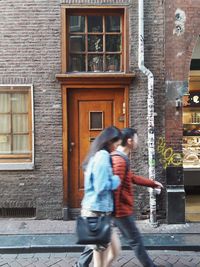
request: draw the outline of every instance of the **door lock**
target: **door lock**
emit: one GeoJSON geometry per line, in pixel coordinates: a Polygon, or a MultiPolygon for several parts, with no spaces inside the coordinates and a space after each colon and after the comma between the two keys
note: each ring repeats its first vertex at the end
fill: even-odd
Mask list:
{"type": "Polygon", "coordinates": [[[73,148],[75,145],[75,143],[74,142],[70,142],[70,144],[69,151],[72,152],[73,148]]]}

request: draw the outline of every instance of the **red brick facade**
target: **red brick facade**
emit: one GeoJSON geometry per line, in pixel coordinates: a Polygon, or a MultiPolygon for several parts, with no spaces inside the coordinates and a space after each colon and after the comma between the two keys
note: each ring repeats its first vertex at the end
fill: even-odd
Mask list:
{"type": "Polygon", "coordinates": [[[195,0],[187,1],[180,1],[176,0],[174,1],[166,1],[165,6],[165,74],[166,94],[167,98],[166,105],[166,113],[165,115],[166,121],[165,125],[167,142],[175,149],[181,151],[182,137],[182,113],[180,109],[177,111],[175,103],[176,98],[181,98],[182,95],[188,91],[188,80],[192,53],[197,41],[199,35],[200,21],[199,17],[200,11],[200,6],[199,1],[195,0]]]}

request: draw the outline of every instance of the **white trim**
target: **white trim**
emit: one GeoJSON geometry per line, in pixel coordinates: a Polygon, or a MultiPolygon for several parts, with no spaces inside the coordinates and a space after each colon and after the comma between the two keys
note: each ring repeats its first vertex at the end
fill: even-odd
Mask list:
{"type": "Polygon", "coordinates": [[[30,86],[28,87],[33,87],[33,84],[0,84],[0,87],[11,86],[9,87],[14,86],[26,87],[30,86]]]}
{"type": "Polygon", "coordinates": [[[0,171],[3,170],[33,170],[34,168],[34,163],[33,161],[29,163],[0,163],[0,171]]]}
{"type": "Polygon", "coordinates": [[[31,101],[31,105],[32,105],[31,109],[32,123],[32,160],[31,162],[15,163],[10,162],[6,163],[0,163],[0,170],[30,170],[34,169],[34,109],[33,92],[33,84],[0,84],[0,88],[3,87],[13,87],[30,87],[31,101]]]}
{"type": "Polygon", "coordinates": [[[34,84],[30,85],[31,89],[31,102],[32,108],[31,106],[32,110],[31,108],[32,116],[32,160],[31,165],[32,163],[32,170],[34,167],[34,162],[35,164],[34,158],[35,160],[34,145],[34,103],[33,96],[34,98],[33,93],[33,85],[34,84]]]}

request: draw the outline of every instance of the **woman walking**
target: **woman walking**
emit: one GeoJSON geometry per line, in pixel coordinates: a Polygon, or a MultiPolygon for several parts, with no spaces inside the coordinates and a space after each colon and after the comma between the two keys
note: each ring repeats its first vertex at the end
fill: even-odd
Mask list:
{"type": "MultiPolygon", "coordinates": [[[[111,126],[103,130],[96,138],[92,144],[88,154],[85,159],[83,163],[84,175],[84,196],[82,202],[82,206],[81,215],[86,217],[107,215],[112,213],[114,208],[113,199],[113,190],[117,189],[120,184],[120,180],[118,176],[113,174],[112,169],[110,153],[115,150],[121,142],[122,135],[119,129],[113,126],[111,126]]],[[[119,239],[116,232],[113,231],[111,237],[111,242],[108,244],[97,244],[93,246],[93,251],[94,267],[108,267],[112,260],[117,257],[120,250],[120,244],[119,239]]]]}

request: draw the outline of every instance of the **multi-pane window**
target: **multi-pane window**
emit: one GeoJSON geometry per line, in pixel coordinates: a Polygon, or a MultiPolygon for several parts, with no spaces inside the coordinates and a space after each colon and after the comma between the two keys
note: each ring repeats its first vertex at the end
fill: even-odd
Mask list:
{"type": "Polygon", "coordinates": [[[68,15],[68,53],[68,72],[118,72],[123,71],[123,31],[122,14],[118,13],[98,14],[88,14],[88,15],[72,13],[68,15]]]}
{"type": "Polygon", "coordinates": [[[30,162],[32,159],[32,95],[32,86],[0,86],[0,163],[11,162],[30,162]]]}

